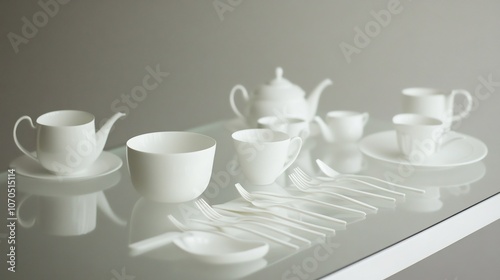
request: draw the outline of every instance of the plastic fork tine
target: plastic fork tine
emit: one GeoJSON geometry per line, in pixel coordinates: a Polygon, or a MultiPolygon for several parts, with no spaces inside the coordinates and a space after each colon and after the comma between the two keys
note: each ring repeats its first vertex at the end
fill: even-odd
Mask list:
{"type": "Polygon", "coordinates": [[[297,170],[296,174],[300,173],[302,175],[298,175],[306,181],[313,184],[321,184],[325,187],[332,187],[344,189],[362,193],[369,195],[370,194],[377,197],[386,199],[391,197],[388,197],[371,193],[353,189],[339,186],[335,185],[332,185],[334,181],[344,180],[348,180],[362,184],[397,196],[405,197],[407,195],[404,193],[395,191],[384,188],[365,181],[360,180],[355,178],[336,178],[338,179],[331,178],[331,180],[325,181],[318,179],[313,178],[308,175],[298,168],[293,171],[297,170]]]}
{"type": "Polygon", "coordinates": [[[292,173],[289,177],[298,189],[304,192],[322,194],[334,196],[351,202],[356,204],[367,208],[372,210],[373,211],[378,211],[378,208],[376,207],[363,202],[344,195],[328,191],[318,190],[312,190],[308,188],[310,187],[304,186],[304,185],[297,177],[296,175],[292,173]]]}
{"type": "Polygon", "coordinates": [[[308,183],[303,181],[294,174],[290,174],[290,178],[295,185],[298,189],[304,192],[312,193],[325,194],[338,197],[339,198],[347,200],[358,205],[366,207],[374,211],[378,211],[378,208],[358,200],[352,198],[341,194],[328,191],[324,191],[319,189],[314,190],[312,186],[308,183]]]}
{"type": "Polygon", "coordinates": [[[295,169],[294,167],[295,174],[299,175],[302,179],[303,178],[308,181],[313,181],[313,178],[311,177],[303,171],[303,170],[298,167],[296,167],[295,169]]]}
{"type": "Polygon", "coordinates": [[[204,207],[201,211],[205,210],[216,218],[223,219],[223,218],[243,221],[248,220],[254,220],[271,223],[273,224],[277,224],[285,226],[306,232],[323,237],[327,236],[324,233],[303,227],[294,222],[288,222],[288,223],[256,215],[252,216],[242,217],[231,217],[225,216],[218,212],[209,204],[202,198],[200,198],[195,202],[199,208],[204,207]]]}
{"type": "MultiPolygon", "coordinates": [[[[295,174],[300,181],[305,185],[312,188],[321,187],[326,187],[335,188],[348,191],[354,193],[367,196],[374,197],[381,199],[386,200],[393,202],[397,202],[395,198],[382,195],[359,190],[343,186],[331,185],[326,182],[321,182],[320,180],[312,178],[301,170],[297,168],[296,172],[291,174],[295,174]]],[[[391,193],[402,196],[406,194],[393,191],[390,191],[391,193]]]]}
{"type": "Polygon", "coordinates": [[[245,200],[252,201],[253,199],[249,193],[238,183],[235,185],[237,189],[240,194],[245,200]]]}
{"type": "MultiPolygon", "coordinates": [[[[204,215],[208,218],[214,221],[222,223],[234,224],[234,219],[232,223],[232,221],[228,221],[228,217],[224,218],[221,214],[217,212],[209,205],[205,201],[205,204],[198,200],[195,203],[204,215]]],[[[311,244],[311,241],[295,234],[290,233],[278,228],[274,227],[268,225],[254,220],[255,221],[241,221],[247,223],[256,225],[267,229],[295,239],[309,245],[311,244]]]]}
{"type": "Polygon", "coordinates": [[[201,211],[204,216],[208,218],[214,220],[212,219],[217,219],[217,217],[215,217],[214,218],[213,213],[209,212],[211,211],[206,211],[206,207],[205,209],[203,202],[205,201],[201,202],[200,200],[196,200],[195,203],[200,211],[201,211]]]}

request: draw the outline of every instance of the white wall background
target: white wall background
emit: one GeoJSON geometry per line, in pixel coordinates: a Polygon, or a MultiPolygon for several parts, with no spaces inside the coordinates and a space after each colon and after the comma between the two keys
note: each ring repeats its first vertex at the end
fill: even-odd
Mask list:
{"type": "MultiPolygon", "coordinates": [[[[58,5],[57,11],[44,22],[41,5],[36,1],[1,1],[0,6],[0,107],[2,116],[0,142],[1,147],[0,168],[5,169],[10,161],[21,154],[13,143],[11,130],[16,119],[23,115],[38,116],[45,112],[60,109],[79,109],[94,113],[99,121],[113,114],[113,105],[128,107],[129,116],[118,122],[108,141],[108,147],[124,144],[128,138],[144,132],[162,130],[183,130],[209,122],[233,117],[228,102],[229,90],[238,82],[252,89],[273,76],[275,66],[283,66],[286,77],[309,91],[321,80],[329,76],[336,83],[324,92],[320,109],[351,109],[370,112],[373,118],[387,120],[399,110],[399,90],[409,86],[426,86],[446,88],[464,88],[474,92],[482,78],[494,81],[488,97],[461,126],[460,130],[478,137],[486,137],[480,127],[488,126],[497,140],[500,81],[500,1],[422,1],[400,0],[354,1],[309,1],[287,0],[271,1],[219,0],[230,9],[218,14],[213,1],[153,1],[110,0],[106,1],[72,1],[58,5]],[[387,9],[394,4],[398,13],[393,13],[387,25],[374,30],[366,46],[358,45],[360,51],[346,58],[339,47],[343,42],[355,46],[356,27],[362,29],[375,23],[372,13],[387,9]],[[170,73],[156,89],[149,92],[144,100],[126,105],[122,95],[130,96],[134,87],[142,84],[148,66],[170,73]],[[10,32],[23,37],[24,18],[41,26],[22,43],[14,46],[8,38],[10,32]]],[[[19,132],[26,146],[34,147],[34,134],[25,123],[19,132]]]]}

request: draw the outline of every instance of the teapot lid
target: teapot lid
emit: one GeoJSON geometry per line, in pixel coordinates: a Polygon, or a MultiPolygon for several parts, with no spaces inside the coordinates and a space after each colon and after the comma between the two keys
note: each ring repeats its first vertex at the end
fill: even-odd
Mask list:
{"type": "Polygon", "coordinates": [[[292,83],[287,79],[283,77],[283,70],[281,67],[277,67],[275,71],[275,78],[271,80],[266,84],[262,85],[260,88],[256,90],[256,94],[258,94],[264,97],[304,97],[305,93],[300,87],[292,83]]]}

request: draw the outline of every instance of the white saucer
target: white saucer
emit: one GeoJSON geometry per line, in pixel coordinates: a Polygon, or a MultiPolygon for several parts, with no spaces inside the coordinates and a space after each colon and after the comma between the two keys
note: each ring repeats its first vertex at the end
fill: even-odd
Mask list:
{"type": "Polygon", "coordinates": [[[473,137],[454,132],[454,136],[462,137],[443,146],[440,151],[430,157],[422,162],[414,163],[407,160],[400,155],[395,131],[386,131],[370,135],[361,140],[360,145],[360,150],[368,156],[386,162],[407,165],[411,165],[415,167],[430,168],[448,168],[466,165],[480,161],[486,156],[488,151],[486,145],[481,141],[473,137]]]}
{"type": "Polygon", "coordinates": [[[95,163],[86,170],[80,173],[73,175],[56,175],[46,170],[37,162],[25,155],[19,157],[10,163],[10,167],[15,169],[17,174],[23,175],[32,178],[50,180],[70,180],[79,179],[77,180],[95,178],[109,174],[119,169],[122,165],[122,159],[110,152],[103,151],[95,163]]]}

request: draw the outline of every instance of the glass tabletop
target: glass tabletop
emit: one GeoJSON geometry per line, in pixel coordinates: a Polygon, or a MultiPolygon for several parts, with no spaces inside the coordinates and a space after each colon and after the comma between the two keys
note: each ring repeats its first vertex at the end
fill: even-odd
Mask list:
{"type": "MultiPolygon", "coordinates": [[[[426,191],[425,195],[378,184],[382,187],[405,193],[404,199],[394,194],[395,203],[373,198],[355,197],[377,207],[377,212],[344,202],[344,205],[367,212],[366,216],[351,213],[329,212],[323,208],[306,208],[316,212],[346,220],[346,225],[323,221],[315,224],[332,231],[321,236],[288,228],[281,228],[286,234],[278,235],[281,240],[293,242],[300,248],[295,250],[270,241],[270,252],[264,257],[253,261],[233,264],[211,264],[198,261],[171,243],[139,256],[130,256],[128,245],[170,231],[178,231],[166,217],[170,215],[184,221],[201,216],[194,202],[171,204],[154,202],[142,198],[135,190],[130,180],[126,162],[125,147],[118,147],[105,153],[110,159],[93,175],[103,175],[95,178],[64,180],[51,180],[27,177],[15,172],[6,171],[0,175],[2,210],[0,216],[9,226],[14,222],[16,230],[7,232],[1,240],[2,252],[10,252],[5,258],[14,262],[16,273],[10,273],[6,268],[2,269],[1,275],[8,273],[9,279],[238,279],[314,279],[328,275],[402,241],[475,205],[499,192],[498,175],[486,170],[498,161],[496,154],[487,156],[484,160],[451,168],[429,169],[380,161],[363,155],[357,145],[337,145],[325,142],[318,131],[313,130],[295,163],[272,185],[262,187],[250,185],[241,174],[233,149],[231,132],[244,127],[238,120],[225,120],[191,130],[213,137],[217,142],[217,149],[211,181],[202,196],[211,205],[237,203],[241,198],[233,184],[240,182],[248,191],[288,192],[291,184],[288,177],[295,167],[299,167],[311,176],[322,175],[314,161],[319,158],[338,171],[372,176],[426,191]],[[15,195],[10,195],[11,188],[15,188],[15,195]],[[122,165],[112,160],[121,159],[122,165]],[[301,239],[293,239],[298,235],[301,239]]],[[[364,135],[390,130],[390,123],[370,121],[364,135]]],[[[301,214],[285,211],[281,213],[289,218],[307,222],[308,218],[301,214]]],[[[233,234],[249,239],[257,237],[234,230],[233,234]]],[[[305,205],[289,205],[300,208],[305,205]]]]}

